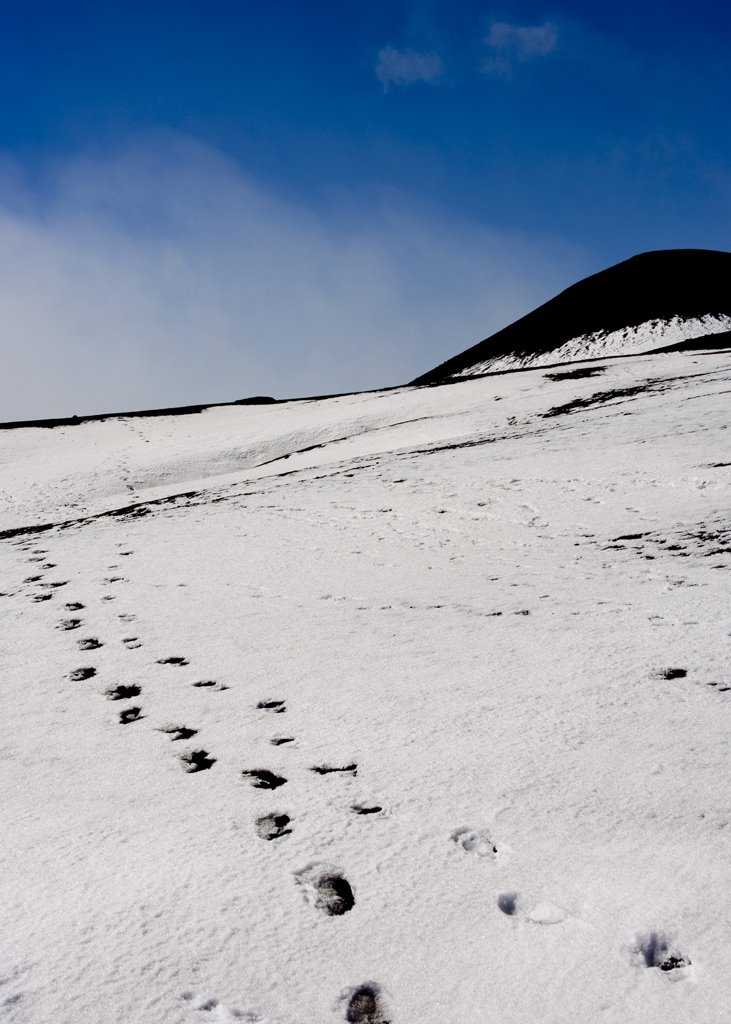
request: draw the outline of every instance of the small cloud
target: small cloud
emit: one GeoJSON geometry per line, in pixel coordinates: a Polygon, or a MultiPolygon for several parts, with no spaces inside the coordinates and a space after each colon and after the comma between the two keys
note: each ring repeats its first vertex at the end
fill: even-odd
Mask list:
{"type": "Polygon", "coordinates": [[[377,78],[384,84],[384,91],[387,91],[390,85],[406,85],[418,82],[434,82],[442,76],[444,69],[442,58],[436,53],[422,53],[412,50],[406,50],[400,51],[391,46],[386,46],[379,51],[375,71],[377,78]]]}
{"type": "Polygon", "coordinates": [[[485,40],[490,52],[482,67],[484,73],[509,77],[516,63],[523,63],[554,52],[558,43],[558,32],[556,27],[551,21],[538,25],[519,25],[502,22],[493,22],[490,27],[490,31],[485,40]]]}

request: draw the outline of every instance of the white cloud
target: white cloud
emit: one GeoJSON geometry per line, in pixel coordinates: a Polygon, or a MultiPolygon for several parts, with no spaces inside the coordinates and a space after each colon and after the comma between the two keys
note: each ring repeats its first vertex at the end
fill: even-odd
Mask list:
{"type": "Polygon", "coordinates": [[[390,84],[401,85],[412,84],[418,82],[434,82],[442,76],[444,71],[443,62],[440,56],[436,53],[422,53],[411,50],[400,51],[389,45],[379,51],[375,72],[377,77],[384,84],[384,90],[388,90],[390,84]]]}
{"type": "Polygon", "coordinates": [[[17,164],[0,160],[0,421],[228,400],[261,393],[282,397],[371,388],[405,382],[516,318],[570,283],[587,267],[579,253],[557,241],[494,230],[412,205],[404,195],[390,191],[342,196],[319,213],[287,201],[258,183],[219,152],[188,139],[168,136],[136,143],[107,156],[76,156],[47,168],[29,189],[17,164]]]}
{"type": "Polygon", "coordinates": [[[554,52],[558,44],[558,31],[554,23],[548,22],[538,25],[520,25],[494,21],[491,25],[489,33],[485,40],[490,53],[483,65],[483,71],[489,74],[510,75],[515,64],[525,62],[554,52]]]}

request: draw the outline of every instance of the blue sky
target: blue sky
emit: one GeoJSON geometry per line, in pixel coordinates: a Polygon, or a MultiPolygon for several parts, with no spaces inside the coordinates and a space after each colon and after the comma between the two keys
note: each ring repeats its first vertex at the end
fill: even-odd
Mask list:
{"type": "Polygon", "coordinates": [[[283,395],[385,385],[407,379],[507,323],[577,278],[645,249],[688,246],[728,249],[731,203],[731,61],[731,15],[725,5],[675,2],[613,5],[445,2],[200,2],[50,3],[5,5],[0,53],[0,336],[11,354],[0,418],[232,398],[261,391],[283,395]]]}

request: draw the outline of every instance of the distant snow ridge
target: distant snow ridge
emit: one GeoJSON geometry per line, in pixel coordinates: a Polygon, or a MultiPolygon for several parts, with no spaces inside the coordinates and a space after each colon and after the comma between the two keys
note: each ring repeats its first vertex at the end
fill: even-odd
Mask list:
{"type": "Polygon", "coordinates": [[[452,375],[453,379],[484,373],[582,360],[643,353],[684,341],[731,330],[731,316],[721,314],[690,318],[674,316],[669,319],[659,319],[649,320],[636,326],[612,331],[598,331],[572,338],[554,349],[522,355],[514,354],[501,355],[469,366],[452,375]]]}

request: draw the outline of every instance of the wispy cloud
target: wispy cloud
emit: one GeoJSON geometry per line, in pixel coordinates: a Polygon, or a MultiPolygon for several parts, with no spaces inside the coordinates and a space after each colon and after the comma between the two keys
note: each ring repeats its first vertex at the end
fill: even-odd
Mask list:
{"type": "Polygon", "coordinates": [[[423,53],[409,49],[401,51],[391,46],[386,46],[379,51],[375,72],[378,79],[383,83],[386,92],[390,85],[407,85],[419,82],[435,82],[444,74],[444,66],[441,56],[434,52],[423,53]]]}
{"type": "Polygon", "coordinates": [[[485,41],[489,53],[483,64],[482,69],[485,73],[500,76],[510,76],[515,65],[545,56],[555,51],[558,45],[558,31],[556,25],[550,22],[536,25],[522,25],[493,21],[485,41]]]}
{"type": "Polygon", "coordinates": [[[0,421],[235,399],[261,393],[282,397],[371,388],[403,383],[511,321],[574,280],[586,267],[577,251],[560,242],[480,226],[412,203],[402,192],[360,190],[315,209],[283,199],[219,152],[185,137],[152,137],[104,156],[72,156],[33,174],[33,185],[23,184],[22,167],[0,158],[0,337],[4,351],[0,379],[0,421]]]}

